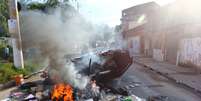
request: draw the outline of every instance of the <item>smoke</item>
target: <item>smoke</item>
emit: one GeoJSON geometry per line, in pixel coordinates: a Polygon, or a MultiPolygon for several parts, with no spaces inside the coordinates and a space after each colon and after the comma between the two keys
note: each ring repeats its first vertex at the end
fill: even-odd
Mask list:
{"type": "Polygon", "coordinates": [[[62,79],[71,84],[80,88],[83,88],[87,83],[87,77],[83,77],[78,74],[75,67],[71,62],[67,62],[65,55],[72,54],[79,54],[81,51],[82,47],[87,46],[85,45],[89,43],[90,37],[94,34],[89,30],[87,29],[87,25],[82,17],[79,16],[79,14],[72,13],[74,17],[64,16],[63,15],[63,14],[67,13],[58,8],[51,13],[47,14],[39,11],[25,11],[21,12],[20,18],[22,42],[23,47],[23,51],[24,51],[35,48],[39,51],[36,60],[40,58],[42,58],[40,62],[43,62],[48,61],[47,64],[50,69],[50,73],[53,76],[57,77],[57,75],[61,75],[62,79]]]}

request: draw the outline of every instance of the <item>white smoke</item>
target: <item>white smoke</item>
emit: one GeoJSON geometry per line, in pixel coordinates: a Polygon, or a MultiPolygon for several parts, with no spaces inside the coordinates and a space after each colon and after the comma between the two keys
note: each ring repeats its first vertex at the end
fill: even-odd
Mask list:
{"type": "MultiPolygon", "coordinates": [[[[86,85],[88,80],[87,77],[80,76],[77,72],[75,67],[72,63],[68,62],[66,62],[66,58],[63,56],[70,54],[79,54],[83,46],[89,43],[90,37],[94,34],[91,31],[86,28],[88,24],[84,23],[84,19],[76,14],[72,17],[66,16],[68,17],[64,18],[63,13],[67,13],[60,9],[56,9],[53,13],[46,14],[39,11],[22,11],[21,14],[20,19],[22,39],[23,50],[32,49],[30,48],[35,48],[39,51],[40,55],[41,56],[37,58],[43,58],[44,61],[40,61],[43,62],[48,61],[48,65],[53,71],[57,71],[56,75],[57,74],[58,74],[67,82],[77,87],[82,88],[86,85]]],[[[51,74],[54,75],[54,73],[51,74]]]]}

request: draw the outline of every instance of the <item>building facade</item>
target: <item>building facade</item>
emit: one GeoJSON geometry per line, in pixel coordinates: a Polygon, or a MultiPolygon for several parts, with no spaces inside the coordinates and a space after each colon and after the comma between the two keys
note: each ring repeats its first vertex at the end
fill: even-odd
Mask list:
{"type": "Polygon", "coordinates": [[[145,27],[146,26],[150,16],[152,16],[152,13],[159,8],[159,4],[158,6],[155,2],[149,2],[144,4],[135,6],[130,8],[128,8],[122,11],[122,20],[121,18],[122,24],[121,23],[122,29],[122,35],[125,40],[126,38],[128,48],[130,52],[131,55],[136,55],[140,54],[144,52],[144,43],[142,35],[143,35],[145,27]]]}
{"type": "Polygon", "coordinates": [[[196,67],[201,69],[201,43],[200,45],[201,39],[201,11],[201,7],[196,7],[189,4],[182,0],[178,0],[178,1],[161,7],[155,3],[151,2],[139,5],[126,9],[122,11],[122,26],[123,30],[122,35],[127,42],[131,54],[140,54],[149,57],[151,57],[157,61],[164,61],[168,62],[172,64],[186,66],[196,67]],[[135,19],[129,19],[131,18],[137,18],[135,19]],[[184,10],[188,7],[186,11],[184,10]]]}

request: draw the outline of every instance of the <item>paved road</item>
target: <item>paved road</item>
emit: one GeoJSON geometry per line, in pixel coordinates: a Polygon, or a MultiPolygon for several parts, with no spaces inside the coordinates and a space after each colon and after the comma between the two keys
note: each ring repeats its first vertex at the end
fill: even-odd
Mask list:
{"type": "Polygon", "coordinates": [[[0,101],[8,97],[9,97],[10,92],[16,89],[16,87],[14,87],[0,91],[0,101]]]}
{"type": "MultiPolygon", "coordinates": [[[[18,88],[16,87],[13,87],[0,91],[0,101],[3,99],[4,99],[8,97],[9,97],[10,92],[18,88]]],[[[35,75],[37,76],[34,76],[30,78],[25,80],[25,82],[35,81],[40,80],[42,80],[39,75],[35,75]]]]}
{"type": "MultiPolygon", "coordinates": [[[[122,86],[126,86],[128,87],[130,92],[142,98],[146,98],[150,96],[156,96],[161,95],[166,96],[168,97],[168,101],[201,101],[201,96],[190,89],[175,83],[173,81],[169,80],[150,70],[139,65],[135,64],[133,64],[122,77],[120,81],[121,81],[120,84],[122,86]],[[131,85],[133,86],[135,87],[131,87],[131,85]]],[[[0,91],[0,100],[5,97],[8,96],[9,92],[10,91],[14,89],[15,88],[11,88],[3,91],[0,91]]],[[[31,81],[35,80],[35,78],[29,80],[31,80],[31,81]]]]}
{"type": "Polygon", "coordinates": [[[201,101],[201,96],[197,93],[190,89],[181,85],[177,84],[170,80],[152,71],[137,64],[133,64],[123,76],[121,79],[120,85],[126,85],[128,89],[129,88],[131,93],[143,98],[147,98],[149,96],[156,96],[160,95],[169,97],[168,98],[168,101],[201,101]],[[129,86],[130,84],[130,88],[129,86]]]}

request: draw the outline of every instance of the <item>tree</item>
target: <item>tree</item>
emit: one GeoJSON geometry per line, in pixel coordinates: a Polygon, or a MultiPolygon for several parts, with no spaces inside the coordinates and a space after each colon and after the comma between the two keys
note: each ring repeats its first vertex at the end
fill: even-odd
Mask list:
{"type": "Polygon", "coordinates": [[[28,9],[33,10],[37,10],[35,9],[40,10],[44,11],[46,7],[46,5],[41,3],[30,3],[32,4],[28,4],[28,9]]]}
{"type": "MultiPolygon", "coordinates": [[[[62,4],[66,4],[64,5],[69,6],[68,3],[70,3],[70,0],[62,0],[64,1],[56,0],[49,0],[45,1],[45,0],[42,2],[30,2],[29,0],[29,2],[26,0],[20,0],[20,2],[27,5],[28,7],[27,8],[32,10],[36,10],[35,9],[44,11],[46,8],[55,8],[61,5],[62,4]]],[[[78,1],[76,0],[71,0],[74,1],[78,1]]]]}
{"type": "Polygon", "coordinates": [[[8,32],[8,26],[7,21],[9,17],[8,6],[8,0],[0,0],[0,37],[4,37],[9,35],[7,34],[8,32]]]}
{"type": "Polygon", "coordinates": [[[28,5],[28,9],[35,10],[33,9],[44,10],[47,8],[55,8],[61,3],[57,0],[47,0],[46,2],[42,3],[37,2],[29,3],[28,5]]]}
{"type": "Polygon", "coordinates": [[[46,3],[46,5],[49,9],[49,7],[53,7],[54,8],[58,6],[60,2],[57,0],[48,0],[46,3]]]}

